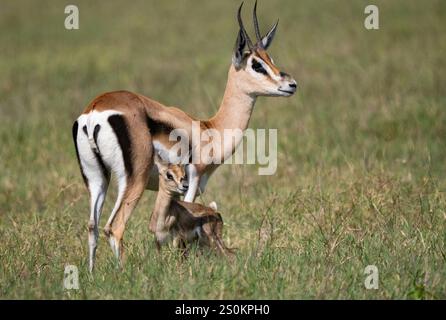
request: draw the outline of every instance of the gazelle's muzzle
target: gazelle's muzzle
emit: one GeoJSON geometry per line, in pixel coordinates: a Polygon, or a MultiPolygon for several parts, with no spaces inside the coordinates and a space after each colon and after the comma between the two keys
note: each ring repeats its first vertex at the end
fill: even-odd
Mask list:
{"type": "Polygon", "coordinates": [[[288,74],[280,71],[280,75],[282,78],[280,86],[277,90],[281,92],[286,96],[290,96],[294,94],[297,90],[297,82],[288,74]]]}

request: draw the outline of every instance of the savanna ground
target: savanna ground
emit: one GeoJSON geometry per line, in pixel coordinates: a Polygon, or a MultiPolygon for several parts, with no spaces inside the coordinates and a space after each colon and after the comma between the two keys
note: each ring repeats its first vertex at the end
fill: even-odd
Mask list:
{"type": "MultiPolygon", "coordinates": [[[[126,89],[144,94],[169,105],[175,105],[202,119],[215,113],[221,99],[237,30],[235,15],[239,1],[100,1],[70,1],[80,8],[80,31],[64,30],[64,2],[1,1],[0,19],[0,298],[66,299],[127,298],[159,299],[218,298],[313,299],[446,298],[445,238],[446,214],[446,71],[445,1],[374,1],[380,8],[380,30],[368,32],[363,26],[365,1],[299,1],[261,1],[258,8],[261,27],[264,31],[280,16],[279,30],[270,51],[277,64],[299,81],[299,92],[291,98],[259,98],[249,127],[256,128],[278,128],[278,169],[274,176],[259,176],[255,165],[222,166],[209,182],[204,201],[216,200],[225,220],[225,242],[238,249],[234,264],[214,256],[199,255],[182,262],[177,253],[167,250],[157,256],[148,223],[156,193],[146,192],[129,222],[125,236],[127,260],[124,270],[117,270],[105,236],[101,232],[96,269],[93,279],[87,274],[87,245],[88,197],[79,172],[71,136],[71,124],[90,100],[103,91],[126,89]],[[64,266],[72,263],[80,269],[80,290],[65,291],[62,285],[64,266]],[[364,267],[375,264],[379,271],[379,290],[364,289],[364,267]]],[[[253,37],[251,15],[252,1],[245,3],[244,20],[253,37]]],[[[105,223],[114,200],[109,196],[101,223],[105,223]]]]}

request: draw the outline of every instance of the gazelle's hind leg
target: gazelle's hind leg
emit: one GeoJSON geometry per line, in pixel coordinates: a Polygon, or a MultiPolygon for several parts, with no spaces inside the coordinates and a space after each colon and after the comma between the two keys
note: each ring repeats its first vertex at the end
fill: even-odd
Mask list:
{"type": "Polygon", "coordinates": [[[92,273],[94,266],[97,244],[99,233],[98,226],[100,217],[108,188],[110,176],[109,170],[105,166],[101,159],[99,154],[91,149],[87,137],[86,130],[82,126],[82,131],[79,130],[79,124],[77,120],[73,126],[73,137],[80,167],[85,183],[89,191],[90,197],[90,218],[88,224],[89,263],[89,271],[92,273]]]}
{"type": "MultiPolygon", "coordinates": [[[[118,189],[118,194],[114,207],[106,224],[104,228],[104,230],[105,234],[109,237],[111,233],[111,225],[118,211],[121,207],[127,188],[127,177],[124,168],[122,168],[118,174],[118,172],[116,173],[117,177],[118,189]]],[[[113,252],[117,255],[114,248],[114,245],[111,244],[113,252]]],[[[110,237],[109,240],[110,242],[110,237]]]]}
{"type": "Polygon", "coordinates": [[[140,177],[140,181],[134,184],[129,185],[126,190],[125,194],[112,222],[108,233],[110,245],[113,251],[119,262],[122,262],[123,250],[123,236],[125,229],[126,224],[138,202],[145,189],[146,178],[140,177]]]}
{"type": "Polygon", "coordinates": [[[90,215],[90,219],[88,223],[88,231],[89,253],[89,271],[92,272],[93,271],[96,252],[98,238],[99,236],[99,228],[98,230],[99,221],[105,199],[108,185],[108,181],[104,180],[99,184],[89,184],[90,196],[90,204],[91,208],[90,215]]]}
{"type": "Polygon", "coordinates": [[[204,245],[209,247],[215,250],[220,254],[230,258],[234,257],[233,256],[233,252],[231,249],[227,248],[223,241],[223,220],[220,214],[218,212],[214,214],[207,217],[207,222],[203,224],[203,231],[205,236],[200,239],[204,245]]]}
{"type": "Polygon", "coordinates": [[[132,118],[132,126],[127,125],[128,119],[121,115],[113,115],[108,118],[108,122],[121,152],[116,152],[116,148],[110,149],[110,151],[106,156],[109,162],[113,163],[112,168],[117,177],[118,183],[118,197],[104,230],[109,239],[112,250],[119,262],[122,262],[123,248],[122,242],[125,226],[140,198],[147,184],[152,163],[152,148],[151,137],[148,131],[147,125],[144,121],[139,119],[145,119],[145,116],[137,117],[132,118]],[[147,131],[141,128],[147,128],[147,131]]]}

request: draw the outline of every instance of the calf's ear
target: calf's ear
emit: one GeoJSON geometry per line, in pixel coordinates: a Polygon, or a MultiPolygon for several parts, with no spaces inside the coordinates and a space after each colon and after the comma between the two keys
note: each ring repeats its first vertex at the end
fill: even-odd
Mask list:
{"type": "Polygon", "coordinates": [[[168,164],[166,161],[164,161],[158,152],[155,152],[154,155],[154,162],[157,167],[158,167],[159,171],[163,171],[162,170],[167,168],[168,164]]]}

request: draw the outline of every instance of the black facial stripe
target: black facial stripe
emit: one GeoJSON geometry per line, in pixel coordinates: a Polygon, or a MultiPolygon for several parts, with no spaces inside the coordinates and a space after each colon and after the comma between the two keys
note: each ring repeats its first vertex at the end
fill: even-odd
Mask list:
{"type": "Polygon", "coordinates": [[[121,115],[115,114],[117,115],[112,115],[107,119],[114,132],[118,140],[118,142],[121,148],[123,158],[126,171],[129,177],[133,177],[133,172],[132,153],[130,137],[127,126],[124,119],[121,115]]]}
{"type": "Polygon", "coordinates": [[[252,59],[252,66],[253,70],[259,73],[266,75],[268,74],[267,72],[262,65],[262,64],[255,59],[252,59]]]}
{"type": "Polygon", "coordinates": [[[72,128],[72,133],[75,149],[77,158],[81,173],[83,179],[86,186],[88,186],[88,180],[84,173],[80,160],[77,142],[78,127],[78,123],[79,122],[75,121],[72,128]]]}
{"type": "Polygon", "coordinates": [[[281,71],[280,74],[281,77],[289,76],[290,75],[286,73],[281,71]]]}

